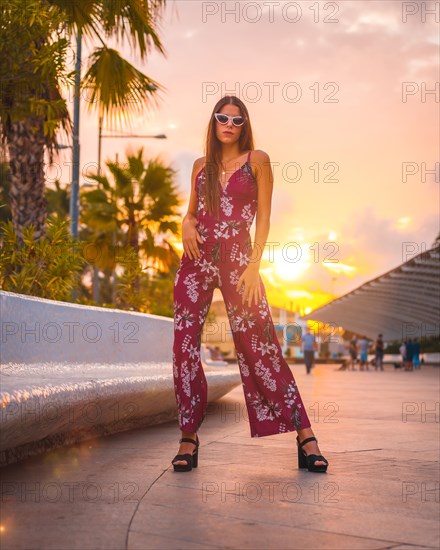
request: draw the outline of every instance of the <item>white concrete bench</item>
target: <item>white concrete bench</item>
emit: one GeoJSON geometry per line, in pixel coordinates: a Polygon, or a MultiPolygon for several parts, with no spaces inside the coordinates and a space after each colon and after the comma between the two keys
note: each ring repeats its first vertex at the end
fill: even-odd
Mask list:
{"type": "MultiPolygon", "coordinates": [[[[0,311],[1,333],[0,362],[1,405],[0,422],[0,466],[48,449],[94,437],[177,419],[172,367],[173,319],[157,316],[104,308],[92,307],[48,300],[0,291],[0,311]]],[[[208,402],[215,401],[241,383],[238,367],[203,364],[208,384],[208,402]]]]}

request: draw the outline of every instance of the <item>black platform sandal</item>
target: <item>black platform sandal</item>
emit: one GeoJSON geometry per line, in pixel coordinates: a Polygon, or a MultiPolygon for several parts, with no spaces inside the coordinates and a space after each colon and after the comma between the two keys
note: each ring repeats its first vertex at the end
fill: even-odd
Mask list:
{"type": "Polygon", "coordinates": [[[173,466],[175,471],[190,471],[198,466],[198,455],[199,439],[196,433],[196,440],[187,437],[179,439],[179,443],[185,442],[189,442],[193,443],[196,447],[192,454],[188,453],[182,454],[177,454],[172,461],[173,466]],[[181,461],[185,460],[187,464],[174,464],[175,461],[181,461]]]}
{"type": "Polygon", "coordinates": [[[317,441],[316,437],[312,437],[306,438],[301,443],[298,436],[296,437],[298,448],[298,468],[308,468],[308,471],[313,472],[326,472],[329,462],[321,455],[307,454],[302,447],[307,443],[311,441],[317,441]],[[319,461],[325,462],[325,465],[316,465],[314,464],[319,461]]]}

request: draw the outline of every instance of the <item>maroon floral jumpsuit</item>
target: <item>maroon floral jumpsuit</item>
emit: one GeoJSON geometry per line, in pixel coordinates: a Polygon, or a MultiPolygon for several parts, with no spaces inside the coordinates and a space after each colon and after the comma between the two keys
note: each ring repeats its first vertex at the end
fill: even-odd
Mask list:
{"type": "Polygon", "coordinates": [[[203,167],[198,175],[195,183],[198,199],[196,227],[203,241],[199,244],[200,258],[190,259],[184,252],[177,272],[174,284],[174,323],[173,374],[179,424],[181,431],[197,432],[205,418],[207,406],[207,385],[200,357],[201,333],[212,299],[214,289],[218,287],[223,295],[236,350],[250,425],[251,437],[266,436],[305,428],[311,425],[292,373],[282,354],[282,350],[276,335],[262,279],[259,275],[262,298],[256,306],[254,299],[250,307],[246,301],[242,305],[243,284],[237,292],[236,286],[240,276],[249,263],[252,250],[250,232],[257,206],[257,185],[251,169],[249,152],[246,162],[230,178],[221,192],[219,220],[206,212],[202,190],[207,178],[203,167]]]}

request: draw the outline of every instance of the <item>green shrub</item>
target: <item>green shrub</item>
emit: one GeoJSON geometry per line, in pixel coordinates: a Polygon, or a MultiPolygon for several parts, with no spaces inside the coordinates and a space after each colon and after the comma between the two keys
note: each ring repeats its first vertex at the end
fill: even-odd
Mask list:
{"type": "Polygon", "coordinates": [[[11,221],[0,222],[0,289],[7,291],[61,301],[72,301],[71,296],[72,291],[76,291],[80,285],[80,275],[85,261],[81,253],[79,241],[71,236],[69,229],[69,222],[50,214],[46,220],[45,232],[42,238],[37,241],[34,236],[35,228],[31,225],[25,228],[23,232],[23,244],[20,243],[11,221]]]}

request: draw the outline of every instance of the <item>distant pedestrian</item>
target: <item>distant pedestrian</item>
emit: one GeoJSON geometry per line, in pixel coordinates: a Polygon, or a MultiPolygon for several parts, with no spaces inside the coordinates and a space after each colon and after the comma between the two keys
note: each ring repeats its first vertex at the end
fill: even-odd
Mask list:
{"type": "Polygon", "coordinates": [[[401,344],[400,348],[399,346],[399,352],[401,356],[402,360],[402,368],[406,367],[405,366],[406,356],[406,344],[404,341],[401,344]]]}
{"type": "Polygon", "coordinates": [[[350,342],[349,347],[350,362],[349,366],[351,366],[351,370],[356,370],[355,366],[356,364],[358,352],[358,348],[357,341],[356,337],[353,337],[350,342]]]}
{"type": "Polygon", "coordinates": [[[317,344],[314,336],[311,332],[309,327],[306,327],[306,333],[301,337],[302,343],[302,349],[304,357],[304,361],[306,366],[306,370],[307,374],[310,374],[311,370],[314,365],[314,351],[317,350],[317,344]]]}
{"type": "Polygon", "coordinates": [[[413,344],[413,363],[414,369],[420,369],[420,359],[421,347],[420,343],[417,338],[415,338],[413,344]]]}
{"type": "Polygon", "coordinates": [[[411,339],[410,337],[406,343],[406,351],[405,366],[405,370],[412,371],[413,369],[413,343],[411,339]]]}
{"type": "Polygon", "coordinates": [[[360,370],[364,370],[364,365],[367,371],[368,369],[369,371],[368,362],[368,358],[369,342],[366,336],[363,336],[361,340],[359,341],[360,357],[360,370]]]}
{"type": "Polygon", "coordinates": [[[383,364],[384,348],[383,335],[379,334],[377,340],[376,338],[375,347],[375,369],[376,371],[379,367],[383,372],[383,364]]]}

